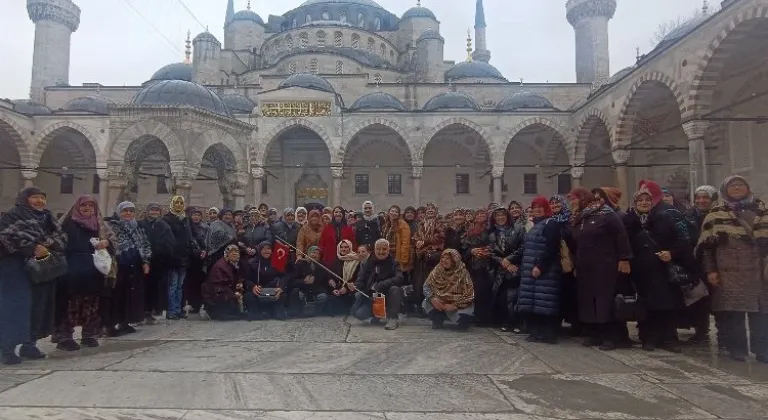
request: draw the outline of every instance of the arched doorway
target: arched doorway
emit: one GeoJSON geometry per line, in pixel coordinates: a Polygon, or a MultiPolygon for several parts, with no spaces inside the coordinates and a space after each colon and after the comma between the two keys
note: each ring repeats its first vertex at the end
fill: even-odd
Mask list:
{"type": "Polygon", "coordinates": [[[611,147],[612,147],[610,135],[607,126],[601,118],[593,114],[587,118],[582,126],[580,134],[586,139],[583,145],[582,143],[584,160],[584,172],[581,183],[584,187],[589,189],[606,186],[616,186],[616,176],[613,168],[615,164],[613,159],[611,147]]]}
{"type": "Polygon", "coordinates": [[[309,202],[316,202],[327,206],[332,198],[330,187],[332,183],[330,152],[322,137],[314,131],[302,126],[295,125],[287,128],[280,133],[268,144],[265,156],[264,169],[266,173],[262,185],[262,201],[267,203],[271,206],[301,206],[309,202]]]}
{"type": "Polygon", "coordinates": [[[411,152],[406,142],[394,129],[381,124],[372,124],[358,131],[346,147],[343,159],[344,177],[342,184],[341,200],[344,207],[359,210],[363,201],[370,200],[379,205],[379,210],[383,210],[385,206],[396,204],[402,207],[414,204],[411,152]]]}
{"type": "Polygon", "coordinates": [[[131,200],[141,207],[151,202],[159,202],[166,210],[169,206],[169,202],[172,189],[172,176],[170,168],[170,154],[168,148],[159,138],[145,134],[131,142],[126,151],[124,163],[127,171],[127,185],[123,194],[118,200],[131,200]]]}
{"type": "Polygon", "coordinates": [[[234,204],[234,200],[230,190],[231,178],[236,170],[237,166],[233,152],[222,143],[216,143],[206,149],[203,154],[200,170],[193,185],[190,202],[195,205],[216,206],[221,206],[233,208],[234,204]]]}
{"type": "Polygon", "coordinates": [[[17,140],[20,141],[20,134],[6,122],[0,119],[0,148],[3,152],[0,158],[0,212],[4,212],[14,206],[16,197],[23,185],[21,174],[22,161],[20,152],[17,146],[17,140]]]}
{"type": "Polygon", "coordinates": [[[491,163],[489,147],[484,137],[470,126],[460,123],[453,123],[439,130],[430,138],[423,155],[422,203],[434,202],[445,211],[458,207],[474,207],[487,205],[492,199],[490,188],[492,181],[491,163]]]}
{"type": "Polygon", "coordinates": [[[569,159],[567,151],[563,145],[564,141],[562,134],[547,125],[536,123],[525,127],[514,135],[507,148],[505,154],[504,185],[505,189],[502,195],[504,203],[514,200],[527,204],[536,196],[541,195],[548,197],[556,193],[567,193],[570,189],[570,182],[569,159]]]}
{"type": "Polygon", "coordinates": [[[711,120],[705,138],[708,183],[718,186],[725,177],[732,174],[738,174],[746,177],[758,198],[768,196],[768,171],[760,160],[768,155],[768,126],[756,117],[768,115],[768,76],[765,57],[768,52],[768,44],[753,41],[768,36],[768,20],[756,5],[753,10],[745,11],[734,15],[733,21],[728,23],[722,35],[715,40],[710,48],[713,52],[700,62],[691,96],[692,106],[698,116],[711,120]]]}
{"type": "Polygon", "coordinates": [[[87,194],[97,196],[105,192],[100,191],[100,184],[96,169],[97,156],[92,144],[84,134],[72,127],[61,127],[49,133],[40,143],[43,149],[38,167],[38,173],[35,184],[48,193],[48,207],[57,217],[66,213],[71,207],[79,196],[87,194]]]}

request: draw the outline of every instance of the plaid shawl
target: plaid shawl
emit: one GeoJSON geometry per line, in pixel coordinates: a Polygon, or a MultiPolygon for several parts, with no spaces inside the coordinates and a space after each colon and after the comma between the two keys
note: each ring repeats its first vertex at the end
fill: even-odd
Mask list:
{"type": "Polygon", "coordinates": [[[750,208],[735,213],[728,205],[722,204],[714,207],[704,219],[697,247],[714,247],[730,238],[751,242],[755,242],[764,254],[768,248],[768,212],[764,203],[756,199],[750,208]],[[748,222],[738,220],[744,217],[743,211],[754,213],[754,217],[751,235],[743,225],[748,222]]]}
{"type": "Polygon", "coordinates": [[[28,206],[27,199],[31,194],[42,193],[35,188],[29,188],[20,192],[16,202],[16,206],[5,213],[0,219],[0,257],[17,254],[27,257],[33,257],[35,245],[42,245],[50,250],[62,251],[66,249],[67,237],[63,232],[50,211],[46,209],[42,212],[37,212],[28,206]]]}

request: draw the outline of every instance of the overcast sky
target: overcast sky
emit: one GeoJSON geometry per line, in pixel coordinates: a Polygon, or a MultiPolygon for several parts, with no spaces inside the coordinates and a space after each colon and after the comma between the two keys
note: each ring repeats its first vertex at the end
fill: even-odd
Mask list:
{"type": "MultiPolygon", "coordinates": [[[[226,0],[74,0],[82,10],[80,29],[72,37],[70,84],[79,85],[84,82],[97,82],[107,85],[138,85],[145,81],[159,68],[168,63],[182,61],[187,29],[194,35],[203,31],[205,25],[222,42],[226,0]]],[[[574,39],[572,29],[565,18],[565,0],[485,0],[488,46],[492,53],[492,63],[510,80],[524,79],[529,82],[574,82],[574,39]]],[[[619,0],[617,11],[610,25],[611,73],[634,63],[636,46],[646,53],[652,48],[650,40],[660,23],[690,15],[701,6],[703,0],[619,0]]],[[[0,47],[4,55],[0,70],[0,97],[14,98],[28,98],[34,38],[34,26],[27,16],[25,0],[0,0],[0,27],[5,35],[0,38],[0,47]]],[[[474,24],[475,0],[423,0],[422,5],[431,9],[441,22],[441,33],[446,38],[445,59],[459,61],[466,58],[466,30],[474,24]]],[[[252,9],[266,21],[270,14],[279,15],[301,4],[305,0],[252,0],[252,9]]],[[[379,4],[398,16],[416,4],[416,0],[377,0],[379,4]]],[[[236,10],[245,9],[248,0],[235,0],[236,10]]]]}

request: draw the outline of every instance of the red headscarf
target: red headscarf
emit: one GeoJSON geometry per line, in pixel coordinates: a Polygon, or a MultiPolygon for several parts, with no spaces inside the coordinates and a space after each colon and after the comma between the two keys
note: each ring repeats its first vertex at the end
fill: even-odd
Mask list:
{"type": "Polygon", "coordinates": [[[660,186],[656,183],[652,181],[646,180],[641,180],[639,184],[639,189],[634,195],[635,199],[642,194],[646,194],[650,196],[651,200],[653,206],[656,206],[663,198],[663,192],[660,186]]]}
{"type": "Polygon", "coordinates": [[[579,203],[579,212],[583,211],[591,204],[597,200],[592,193],[588,190],[580,187],[572,189],[568,194],[568,197],[577,199],[579,203]]]}
{"type": "Polygon", "coordinates": [[[545,217],[551,217],[552,211],[548,199],[542,196],[538,196],[532,200],[531,207],[532,208],[535,206],[539,206],[542,208],[545,217]]]}
{"type": "Polygon", "coordinates": [[[473,223],[468,232],[467,235],[473,237],[479,235],[483,232],[488,229],[488,211],[484,208],[480,208],[475,211],[473,223]]]}

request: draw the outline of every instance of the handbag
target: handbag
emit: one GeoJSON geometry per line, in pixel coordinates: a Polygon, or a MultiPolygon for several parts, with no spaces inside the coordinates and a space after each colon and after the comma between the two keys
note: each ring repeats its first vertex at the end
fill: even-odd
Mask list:
{"type": "Polygon", "coordinates": [[[50,282],[68,273],[68,267],[65,255],[60,252],[51,252],[43,258],[28,258],[25,268],[30,280],[34,284],[40,284],[50,282]]]}
{"type": "Polygon", "coordinates": [[[569,273],[573,272],[574,267],[571,253],[569,248],[564,240],[560,240],[560,258],[562,270],[563,273],[569,273]]]}
{"type": "Polygon", "coordinates": [[[257,295],[259,303],[267,303],[276,302],[278,299],[277,292],[277,288],[263,288],[258,296],[257,295]]]}
{"type": "Polygon", "coordinates": [[[703,281],[699,280],[698,282],[694,284],[680,287],[683,293],[685,306],[690,306],[700,300],[708,296],[709,296],[709,291],[703,281]]]}
{"type": "MultiPolygon", "coordinates": [[[[673,285],[682,286],[690,285],[698,279],[690,274],[686,269],[679,265],[672,262],[665,262],[668,274],[667,277],[667,281],[673,285]]],[[[661,251],[659,246],[645,229],[642,229],[652,244],[661,251]]]]}
{"type": "Polygon", "coordinates": [[[648,317],[648,312],[643,299],[638,293],[634,283],[630,282],[635,295],[630,295],[628,296],[620,293],[615,296],[614,301],[614,316],[617,321],[624,322],[630,322],[634,321],[639,322],[643,321],[648,317]]]}

